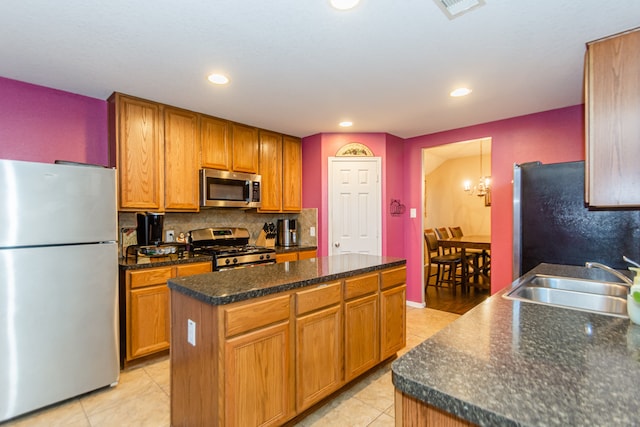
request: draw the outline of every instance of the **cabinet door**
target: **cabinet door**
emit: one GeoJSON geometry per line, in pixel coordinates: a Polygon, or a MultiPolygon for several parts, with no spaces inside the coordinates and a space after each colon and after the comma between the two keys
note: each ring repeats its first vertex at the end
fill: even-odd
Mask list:
{"type": "Polygon", "coordinates": [[[197,211],[199,207],[199,191],[198,172],[199,168],[198,153],[199,146],[198,133],[198,116],[194,113],[173,108],[165,107],[164,112],[164,138],[165,160],[164,176],[165,184],[165,210],[197,211]]]}
{"type": "Polygon", "coordinates": [[[164,153],[162,141],[160,105],[158,104],[115,94],[116,105],[115,109],[116,121],[117,168],[119,179],[119,209],[124,210],[146,209],[159,211],[163,209],[163,182],[164,153]]]}
{"type": "Polygon", "coordinates": [[[282,135],[271,132],[260,131],[260,149],[259,170],[262,177],[262,187],[261,197],[262,205],[259,211],[264,212],[272,211],[279,212],[282,207],[282,135]]]}
{"type": "Polygon", "coordinates": [[[169,348],[170,342],[169,307],[169,291],[166,284],[130,290],[130,325],[129,330],[130,338],[129,359],[139,357],[169,348]]]}
{"type": "Polygon", "coordinates": [[[223,424],[230,426],[256,426],[279,425],[294,410],[291,406],[291,374],[289,321],[267,327],[225,341],[225,375],[224,408],[225,418],[223,424]]]}
{"type": "Polygon", "coordinates": [[[406,285],[402,285],[381,292],[380,301],[380,311],[381,361],[393,355],[398,351],[405,347],[406,341],[406,285]]]}
{"type": "Polygon", "coordinates": [[[231,170],[231,148],[230,123],[224,120],[206,116],[201,116],[201,166],[203,167],[224,170],[231,170]]]}
{"type": "Polygon", "coordinates": [[[345,335],[344,340],[345,350],[345,379],[348,381],[363,373],[377,364],[380,359],[379,355],[378,308],[378,293],[368,296],[345,302],[345,335]]]}
{"type": "Polygon", "coordinates": [[[232,128],[233,147],[232,150],[232,165],[233,171],[251,173],[257,174],[259,161],[258,130],[254,127],[233,123],[232,128]]]}
{"type": "Polygon", "coordinates": [[[302,156],[301,143],[300,139],[284,136],[282,145],[283,171],[282,208],[283,211],[299,211],[303,208],[301,199],[302,193],[302,156]]]}
{"type": "Polygon", "coordinates": [[[339,304],[312,314],[300,317],[296,321],[296,380],[297,386],[296,411],[300,411],[309,407],[341,386],[342,382],[342,364],[343,358],[341,324],[341,308],[339,304]]]}
{"type": "Polygon", "coordinates": [[[586,72],[586,113],[588,126],[587,135],[586,164],[587,170],[586,183],[588,205],[601,207],[614,206],[640,206],[640,194],[637,190],[640,185],[640,169],[636,163],[640,155],[640,87],[640,30],[631,32],[592,43],[588,45],[586,72]]]}

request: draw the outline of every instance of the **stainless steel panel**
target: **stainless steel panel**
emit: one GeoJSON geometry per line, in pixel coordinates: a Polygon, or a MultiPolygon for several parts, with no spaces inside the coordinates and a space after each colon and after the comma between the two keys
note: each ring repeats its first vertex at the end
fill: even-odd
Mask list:
{"type": "Polygon", "coordinates": [[[0,422],[33,410],[116,382],[119,376],[117,294],[117,243],[7,249],[0,250],[0,422]]]}
{"type": "Polygon", "coordinates": [[[2,228],[0,235],[0,247],[13,247],[75,243],[85,243],[117,240],[117,222],[115,170],[97,167],[79,166],[0,160],[0,224],[2,228]]]}

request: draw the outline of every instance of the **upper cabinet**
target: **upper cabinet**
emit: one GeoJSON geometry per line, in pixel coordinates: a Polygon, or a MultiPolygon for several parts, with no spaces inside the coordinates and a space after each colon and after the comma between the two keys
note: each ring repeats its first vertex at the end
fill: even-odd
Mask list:
{"type": "Polygon", "coordinates": [[[162,133],[162,121],[161,108],[158,104],[118,94],[114,94],[109,100],[110,106],[110,142],[115,149],[116,155],[116,165],[118,172],[118,198],[120,210],[163,210],[164,206],[163,196],[164,182],[163,178],[164,160],[164,143],[162,133]]]}
{"type": "Polygon", "coordinates": [[[232,130],[233,145],[232,154],[232,170],[236,172],[241,172],[257,174],[259,165],[258,130],[257,128],[235,123],[232,123],[232,130]]]}
{"type": "Polygon", "coordinates": [[[640,169],[636,161],[640,156],[640,30],[635,30],[587,44],[585,73],[586,139],[586,200],[589,205],[595,207],[633,207],[640,206],[640,192],[636,191],[640,184],[640,169]]]}
{"type": "Polygon", "coordinates": [[[301,170],[302,160],[300,139],[267,131],[260,131],[260,164],[259,172],[262,177],[262,203],[261,212],[298,212],[302,209],[301,194],[301,170]]]}
{"type": "Polygon", "coordinates": [[[165,196],[164,209],[174,211],[197,211],[199,207],[199,184],[198,180],[199,160],[199,136],[198,115],[192,112],[164,106],[164,155],[165,161],[164,174],[165,196]]]}
{"type": "Polygon", "coordinates": [[[214,117],[161,104],[118,93],[114,93],[109,99],[109,134],[111,163],[118,169],[118,208],[122,211],[155,211],[194,212],[199,210],[199,169],[206,168],[263,175],[262,188],[263,212],[297,212],[301,210],[301,140],[295,138],[214,117]]]}
{"type": "Polygon", "coordinates": [[[300,139],[287,136],[283,136],[283,147],[282,151],[283,155],[283,194],[282,211],[300,211],[302,208],[302,152],[300,139]]]}
{"type": "Polygon", "coordinates": [[[201,131],[201,166],[204,168],[211,168],[223,170],[231,170],[231,125],[228,121],[208,116],[200,115],[201,131]]]}
{"type": "Polygon", "coordinates": [[[110,142],[115,149],[118,174],[118,202],[119,210],[180,211],[198,211],[198,204],[198,119],[195,113],[164,106],[160,104],[116,93],[109,99],[110,107],[110,142]]]}
{"type": "Polygon", "coordinates": [[[262,206],[259,211],[268,212],[281,212],[282,206],[282,135],[272,132],[264,131],[260,131],[259,140],[259,171],[262,178],[261,189],[261,198],[262,206]]]}

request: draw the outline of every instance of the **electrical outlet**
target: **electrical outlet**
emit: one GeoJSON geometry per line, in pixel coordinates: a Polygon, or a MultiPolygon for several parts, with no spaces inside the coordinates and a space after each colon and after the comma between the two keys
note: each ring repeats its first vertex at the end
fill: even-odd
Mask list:
{"type": "Polygon", "coordinates": [[[188,343],[195,347],[196,345],[196,324],[193,320],[189,319],[187,323],[188,329],[187,333],[188,331],[187,337],[188,343]]]}
{"type": "Polygon", "coordinates": [[[166,230],[165,235],[165,242],[174,242],[175,237],[174,232],[174,230],[166,230]]]}
{"type": "Polygon", "coordinates": [[[316,235],[316,228],[314,227],[310,227],[310,236],[313,237],[316,235]]]}

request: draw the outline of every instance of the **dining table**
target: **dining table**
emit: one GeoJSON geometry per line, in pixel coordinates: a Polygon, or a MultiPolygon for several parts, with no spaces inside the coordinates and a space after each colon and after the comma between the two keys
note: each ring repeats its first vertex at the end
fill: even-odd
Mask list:
{"type": "Polygon", "coordinates": [[[466,236],[452,237],[439,240],[439,245],[444,248],[453,248],[460,251],[462,266],[462,280],[463,290],[469,288],[469,284],[482,289],[490,289],[490,261],[491,235],[464,235],[466,236]],[[467,256],[467,250],[471,249],[482,250],[480,257],[484,260],[481,265],[477,258],[473,259],[467,256]],[[469,281],[471,275],[474,279],[473,283],[469,281]],[[471,267],[471,274],[469,269],[471,267]]]}

